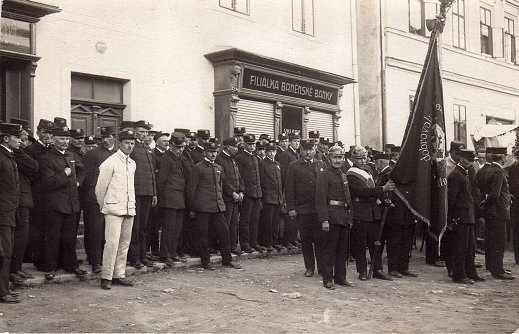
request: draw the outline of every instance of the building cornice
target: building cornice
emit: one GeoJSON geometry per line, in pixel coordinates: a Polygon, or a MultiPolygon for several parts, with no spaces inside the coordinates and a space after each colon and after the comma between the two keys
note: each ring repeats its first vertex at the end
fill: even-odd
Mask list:
{"type": "Polygon", "coordinates": [[[41,3],[39,2],[28,0],[4,0],[2,5],[2,9],[3,17],[6,13],[9,15],[14,15],[24,19],[29,22],[33,23],[39,21],[39,19],[47,15],[61,12],[61,9],[59,7],[41,3]]]}
{"type": "Polygon", "coordinates": [[[312,78],[337,85],[344,85],[354,83],[354,79],[347,77],[311,68],[280,60],[255,54],[235,48],[233,48],[204,55],[214,65],[236,61],[251,64],[300,76],[312,78]]]}

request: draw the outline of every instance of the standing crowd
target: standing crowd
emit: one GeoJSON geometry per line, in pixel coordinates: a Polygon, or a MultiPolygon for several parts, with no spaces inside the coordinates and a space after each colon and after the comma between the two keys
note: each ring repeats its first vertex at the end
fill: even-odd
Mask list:
{"type": "MultiPolygon", "coordinates": [[[[298,132],[278,135],[277,140],[266,134],[247,134],[244,128],[235,128],[233,137],[222,139],[212,138],[208,130],[175,129],[172,133],[156,131],[145,121],[123,121],[118,132],[110,127],[100,127],[96,136],[86,136],[81,129],[69,129],[65,119],[40,120],[34,138],[27,121],[13,118],[10,123],[0,123],[0,302],[20,302],[19,292],[9,289],[9,283],[20,284],[34,276],[22,270],[22,262],[30,262],[50,280],[54,279],[58,267],[82,277],[88,272],[80,269],[76,251],[76,242],[81,216],[84,223],[84,246],[92,272],[100,274],[102,289],[110,289],[113,284],[130,286],[134,283],[124,276],[126,265],[141,268],[159,260],[169,266],[187,261],[187,254],[200,258],[203,269],[215,270],[209,255],[220,251],[223,267],[238,269],[242,267],[233,261],[232,254],[302,249],[306,276],[322,275],[325,288],[334,289],[336,285],[351,286],[346,277],[346,262],[352,256],[360,281],[372,277],[386,280],[417,275],[408,268],[417,220],[397,194],[389,175],[399,156],[399,147],[386,144],[384,152],[353,145],[347,153],[340,142],[332,143],[312,130],[304,140],[298,132]],[[383,270],[382,249],[387,248],[387,272],[383,270]],[[372,262],[368,270],[367,248],[372,262]]],[[[441,248],[441,258],[433,258],[438,247],[434,240],[428,240],[428,262],[440,265],[444,260],[450,277],[456,282],[467,284],[486,280],[477,273],[474,259],[479,223],[484,221],[485,241],[485,262],[493,277],[500,279],[514,279],[503,267],[505,225],[510,218],[511,192],[519,192],[519,162],[510,167],[510,189],[508,174],[503,168],[506,151],[501,148],[486,148],[486,164],[474,163],[475,153],[465,149],[462,143],[453,142],[447,162],[448,184],[448,227],[441,248]]],[[[517,248],[519,240],[514,234],[516,263],[519,259],[517,248]]]]}

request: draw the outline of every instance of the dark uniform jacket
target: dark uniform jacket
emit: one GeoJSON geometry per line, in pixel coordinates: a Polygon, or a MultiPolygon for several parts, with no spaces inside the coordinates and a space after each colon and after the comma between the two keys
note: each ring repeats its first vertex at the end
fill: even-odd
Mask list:
{"type": "Polygon", "coordinates": [[[45,207],[47,211],[55,211],[66,214],[71,214],[80,211],[77,187],[78,181],[77,181],[74,163],[74,156],[66,150],[64,155],[54,147],[44,156],[41,162],[40,167],[42,182],[46,190],[45,203],[45,207]],[[71,168],[71,173],[68,177],[64,171],[66,167],[71,168]]]}
{"type": "Polygon", "coordinates": [[[195,164],[191,156],[190,152],[186,149],[185,148],[180,158],[185,176],[187,181],[188,180],[190,179],[190,176],[195,164]]]}
{"type": "Polygon", "coordinates": [[[291,147],[290,146],[287,150],[282,153],[278,155],[276,155],[276,159],[280,164],[282,181],[284,187],[287,171],[288,173],[288,165],[292,162],[298,160],[299,156],[299,154],[291,147]]]}
{"type": "Polygon", "coordinates": [[[459,165],[457,165],[452,171],[447,178],[448,194],[448,222],[455,218],[459,218],[458,223],[469,224],[473,224],[475,223],[473,198],[470,191],[470,187],[468,175],[468,171],[459,165]]]}
{"type": "Polygon", "coordinates": [[[284,203],[283,194],[283,189],[281,179],[281,172],[279,163],[270,159],[267,157],[263,159],[259,166],[260,174],[260,179],[262,194],[262,202],[266,204],[270,204],[281,205],[284,203]]]}
{"type": "Polygon", "coordinates": [[[319,174],[323,172],[326,168],[325,164],[321,161],[314,159],[311,163],[303,159],[300,159],[289,164],[285,182],[285,192],[287,208],[288,211],[296,210],[297,214],[312,214],[316,213],[315,204],[315,195],[317,184],[317,178],[319,174]]]}
{"type": "Polygon", "coordinates": [[[195,165],[188,186],[188,192],[187,192],[190,210],[198,212],[220,212],[225,211],[225,206],[223,198],[223,179],[224,175],[222,167],[215,163],[211,163],[209,160],[205,159],[204,160],[195,165]]]}
{"type": "Polygon", "coordinates": [[[353,165],[350,159],[346,158],[344,162],[341,167],[341,169],[344,173],[348,173],[347,172],[353,165]]]}
{"type": "MultiPolygon", "coordinates": [[[[153,163],[155,174],[157,174],[160,166],[160,162],[162,158],[166,153],[166,151],[162,152],[157,148],[154,148],[152,152],[153,162],[153,163]]],[[[158,185],[157,183],[157,187],[158,189],[158,185]]]]}
{"type": "Polygon", "coordinates": [[[152,154],[148,152],[143,142],[136,140],[134,149],[130,156],[136,163],[135,183],[135,196],[156,196],[156,186],[155,177],[152,154]]]}
{"type": "Polygon", "coordinates": [[[193,161],[195,165],[203,160],[204,160],[205,156],[203,147],[197,145],[194,149],[189,152],[193,161]]]}
{"type": "Polygon", "coordinates": [[[515,221],[519,219],[519,161],[515,161],[508,169],[509,179],[508,177],[509,183],[509,189],[512,196],[512,202],[510,210],[511,219],[515,221]]]}
{"type": "Polygon", "coordinates": [[[236,162],[234,158],[224,151],[221,151],[216,158],[215,162],[222,167],[225,175],[226,185],[224,185],[224,190],[223,197],[224,201],[234,201],[232,196],[233,192],[239,193],[244,191],[245,186],[240,173],[236,162]]]}
{"type": "Polygon", "coordinates": [[[315,198],[315,206],[320,223],[327,221],[331,224],[344,225],[350,225],[352,222],[352,215],[351,210],[352,206],[350,194],[346,177],[341,170],[331,166],[326,168],[323,172],[318,175],[317,180],[317,184],[315,198]],[[331,200],[344,202],[347,206],[330,205],[331,200]]]}
{"type": "Polygon", "coordinates": [[[485,199],[487,194],[485,188],[485,182],[486,176],[489,170],[489,168],[491,164],[489,163],[485,163],[484,166],[479,169],[475,176],[474,181],[475,186],[479,188],[480,192],[480,196],[481,200],[485,199]]]}
{"type": "Polygon", "coordinates": [[[486,213],[496,217],[501,220],[510,220],[510,209],[511,199],[508,184],[508,177],[502,167],[493,162],[490,166],[485,178],[485,188],[488,195],[486,201],[486,213]]]}
{"type": "Polygon", "coordinates": [[[381,219],[381,211],[377,201],[378,198],[383,196],[382,186],[375,186],[373,179],[362,177],[365,173],[369,175],[369,173],[358,168],[353,167],[348,170],[347,175],[348,182],[353,204],[353,212],[355,220],[364,221],[376,221],[381,219]]]}
{"type": "Polygon", "coordinates": [[[111,156],[113,152],[103,146],[99,146],[86,153],[84,157],[85,173],[84,185],[86,197],[86,202],[97,202],[95,193],[95,189],[99,175],[99,167],[107,158],[111,156]]]}
{"type": "Polygon", "coordinates": [[[14,213],[18,207],[20,195],[20,183],[17,165],[13,154],[0,144],[0,218],[0,226],[6,226],[15,227],[16,225],[14,213]],[[7,215],[1,213],[11,213],[7,215]]]}
{"type": "Polygon", "coordinates": [[[37,161],[29,156],[26,152],[20,149],[14,149],[13,152],[16,163],[18,167],[18,170],[20,182],[20,194],[19,205],[24,207],[33,208],[34,206],[31,187],[31,179],[39,173],[39,166],[37,161]]]}
{"type": "Polygon", "coordinates": [[[185,209],[185,200],[186,182],[180,158],[175,156],[172,152],[168,150],[161,159],[161,160],[157,176],[157,186],[158,206],[163,207],[177,209],[185,209]]]}
{"type": "Polygon", "coordinates": [[[247,151],[243,151],[243,152],[237,155],[236,160],[237,165],[244,184],[244,196],[252,198],[261,198],[262,196],[259,171],[259,160],[256,156],[252,154],[247,151]]]}
{"type": "Polygon", "coordinates": [[[83,187],[85,178],[86,176],[86,170],[85,166],[84,161],[85,152],[80,148],[78,148],[70,144],[67,150],[67,151],[73,154],[75,161],[76,172],[76,176],[80,185],[80,187],[83,187]]]}
{"type": "MultiPolygon", "coordinates": [[[[34,209],[40,211],[44,211],[44,205],[46,194],[45,188],[42,183],[41,177],[41,173],[37,171],[33,176],[31,180],[31,187],[33,198],[34,209]]],[[[38,141],[37,141],[32,144],[23,150],[32,158],[36,160],[41,170],[41,161],[43,157],[46,153],[50,151],[51,146],[45,146],[38,141]]]]}

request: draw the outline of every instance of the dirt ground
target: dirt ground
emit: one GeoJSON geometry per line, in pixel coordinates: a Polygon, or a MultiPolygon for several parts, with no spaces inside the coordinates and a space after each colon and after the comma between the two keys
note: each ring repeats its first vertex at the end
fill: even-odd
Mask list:
{"type": "MultiPolygon", "coordinates": [[[[445,269],[425,265],[423,255],[415,251],[411,265],[419,278],[404,278],[389,282],[376,279],[365,282],[357,280],[354,264],[348,267],[348,278],[354,283],[354,287],[338,287],[333,292],[325,289],[319,276],[305,279],[302,255],[279,256],[268,259],[252,259],[240,261],[244,269],[238,270],[219,268],[214,273],[195,269],[152,273],[135,276],[137,285],[132,288],[114,286],[109,292],[99,288],[99,280],[65,284],[52,284],[22,290],[23,302],[15,305],[0,304],[0,331],[17,332],[196,332],[277,333],[368,332],[372,333],[387,332],[422,333],[450,332],[473,333],[512,333],[519,327],[519,280],[505,282],[492,279],[487,271],[480,269],[480,274],[488,278],[487,282],[466,286],[454,283],[447,277],[445,269]],[[288,295],[295,292],[301,294],[300,298],[288,295]]],[[[515,275],[519,275],[519,267],[514,263],[510,252],[506,252],[505,267],[510,268],[515,275]]]]}

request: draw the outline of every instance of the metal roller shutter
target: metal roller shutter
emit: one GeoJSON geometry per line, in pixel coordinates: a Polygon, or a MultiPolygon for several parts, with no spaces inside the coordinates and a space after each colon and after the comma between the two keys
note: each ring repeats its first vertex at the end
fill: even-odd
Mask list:
{"type": "Polygon", "coordinates": [[[236,127],[245,127],[247,133],[252,133],[258,136],[261,134],[268,134],[274,137],[274,104],[242,99],[238,103],[238,110],[236,118],[236,127]]]}
{"type": "Polygon", "coordinates": [[[332,140],[333,138],[333,114],[319,111],[311,110],[308,116],[309,116],[308,127],[308,131],[313,131],[318,130],[321,137],[328,138],[332,140]]]}

